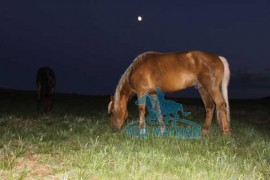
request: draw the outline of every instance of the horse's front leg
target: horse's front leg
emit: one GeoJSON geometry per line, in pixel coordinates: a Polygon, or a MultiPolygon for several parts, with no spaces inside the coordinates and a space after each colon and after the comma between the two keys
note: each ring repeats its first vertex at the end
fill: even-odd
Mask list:
{"type": "Polygon", "coordinates": [[[144,129],[146,125],[145,122],[145,109],[146,105],[144,104],[140,104],[139,107],[139,128],[141,132],[141,133],[145,133],[142,131],[146,130],[144,129]]]}
{"type": "Polygon", "coordinates": [[[162,134],[164,131],[166,126],[164,122],[163,121],[163,115],[162,113],[164,110],[160,103],[157,95],[152,95],[153,101],[151,101],[153,110],[155,111],[156,117],[159,123],[162,134]]]}

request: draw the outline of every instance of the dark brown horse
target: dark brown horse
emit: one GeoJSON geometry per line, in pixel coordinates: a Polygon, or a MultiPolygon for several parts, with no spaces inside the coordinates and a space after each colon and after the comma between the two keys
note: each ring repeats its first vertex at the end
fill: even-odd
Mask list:
{"type": "MultiPolygon", "coordinates": [[[[111,99],[111,101],[108,106],[108,111],[110,114],[110,124],[114,131],[119,131],[128,117],[127,104],[132,94],[136,93],[138,98],[142,97],[145,93],[154,93],[156,87],[160,87],[163,92],[176,92],[189,87],[193,86],[197,87],[204,103],[206,112],[205,124],[203,128],[203,134],[207,133],[211,124],[213,113],[215,106],[217,110],[217,121],[223,134],[230,134],[230,115],[227,89],[230,77],[230,72],[227,60],[223,57],[200,51],[185,51],[187,52],[171,53],[147,52],[139,55],[127,69],[121,78],[117,86],[115,94],[111,99]]],[[[145,104],[139,105],[139,114],[140,118],[139,127],[142,128],[145,124],[144,120],[145,116],[145,104]]]]}
{"type": "Polygon", "coordinates": [[[52,97],[55,91],[56,81],[55,75],[53,71],[50,67],[43,67],[38,70],[36,80],[37,91],[37,95],[39,103],[43,104],[44,110],[46,113],[51,111],[52,105],[52,97]]]}

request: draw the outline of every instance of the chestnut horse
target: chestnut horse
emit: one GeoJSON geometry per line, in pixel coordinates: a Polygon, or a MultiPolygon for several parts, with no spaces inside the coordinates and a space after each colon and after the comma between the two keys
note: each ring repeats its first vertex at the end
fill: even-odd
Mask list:
{"type": "Polygon", "coordinates": [[[52,107],[52,95],[54,94],[55,90],[56,80],[55,75],[53,71],[50,67],[43,67],[38,70],[36,80],[37,91],[37,95],[39,103],[43,104],[45,113],[50,112],[52,107]]]}
{"type": "MultiPolygon", "coordinates": [[[[230,72],[227,60],[223,57],[200,51],[185,51],[187,52],[170,53],[146,52],[138,56],[128,68],[122,76],[117,86],[115,95],[111,97],[111,101],[108,106],[108,111],[110,114],[110,122],[111,128],[115,131],[119,131],[123,125],[128,116],[127,108],[127,104],[131,96],[136,92],[138,99],[147,93],[151,94],[155,93],[155,88],[160,87],[163,92],[176,92],[192,86],[196,86],[200,94],[205,106],[206,114],[205,123],[203,129],[203,134],[208,133],[211,124],[214,108],[216,107],[218,125],[223,134],[231,134],[230,123],[230,116],[228,96],[228,85],[230,77],[230,72]]],[[[139,128],[145,127],[145,104],[141,104],[139,107],[139,116],[140,120],[139,124],[139,128]]]]}

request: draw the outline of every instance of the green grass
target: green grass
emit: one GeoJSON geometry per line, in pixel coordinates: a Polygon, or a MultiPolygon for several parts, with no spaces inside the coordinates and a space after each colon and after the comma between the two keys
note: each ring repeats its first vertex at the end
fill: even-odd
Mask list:
{"type": "MultiPolygon", "coordinates": [[[[107,104],[109,99],[104,97],[92,97],[72,95],[59,95],[55,97],[55,102],[52,113],[46,117],[42,112],[36,110],[34,94],[30,93],[8,93],[0,96],[0,179],[221,179],[270,179],[270,146],[269,123],[260,120],[269,118],[269,103],[265,104],[255,101],[235,101],[231,102],[233,136],[222,136],[214,120],[209,134],[198,140],[185,140],[172,137],[152,137],[145,139],[127,137],[124,130],[119,133],[112,133],[108,125],[107,104]],[[252,105],[257,111],[252,112],[252,105]],[[256,123],[257,121],[264,122],[264,124],[256,123]]],[[[192,113],[190,119],[203,125],[204,112],[200,102],[188,104],[183,103],[185,109],[192,113]]],[[[138,114],[135,106],[131,104],[129,120],[137,119],[138,114]]]]}

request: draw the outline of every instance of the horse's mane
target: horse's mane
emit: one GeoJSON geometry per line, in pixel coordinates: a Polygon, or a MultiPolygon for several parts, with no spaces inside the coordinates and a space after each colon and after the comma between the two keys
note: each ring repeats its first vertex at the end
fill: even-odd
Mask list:
{"type": "Polygon", "coordinates": [[[125,83],[129,81],[129,76],[133,69],[135,68],[142,63],[142,62],[148,54],[152,54],[155,52],[145,52],[141,54],[136,57],[126,70],[121,77],[117,86],[115,93],[115,100],[116,102],[120,100],[120,93],[125,83]]]}

